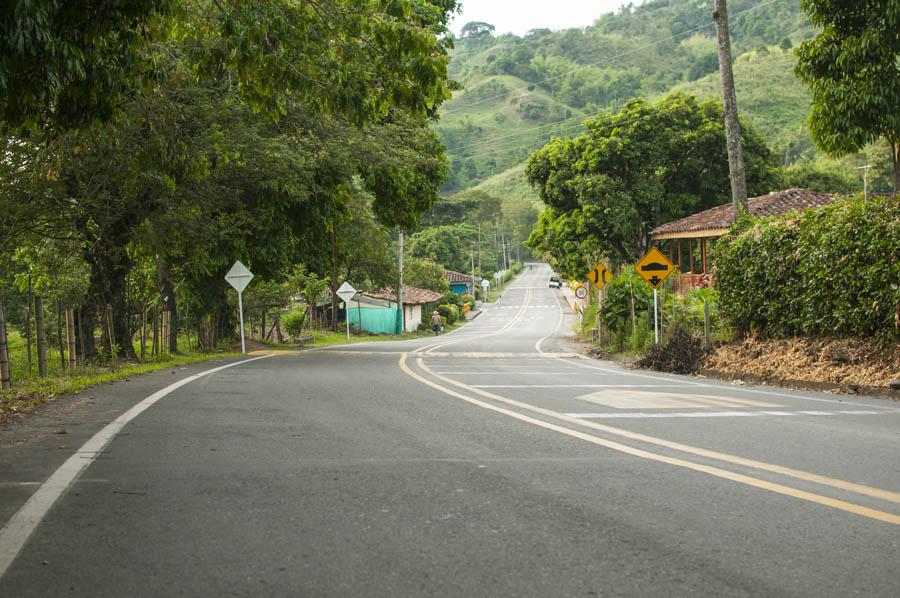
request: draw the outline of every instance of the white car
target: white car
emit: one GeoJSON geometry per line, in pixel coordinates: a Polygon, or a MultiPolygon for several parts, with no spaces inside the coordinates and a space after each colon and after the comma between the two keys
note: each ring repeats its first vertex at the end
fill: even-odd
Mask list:
{"type": "Polygon", "coordinates": [[[562,284],[560,280],[557,276],[551,276],[549,282],[549,288],[561,288],[562,284]]]}

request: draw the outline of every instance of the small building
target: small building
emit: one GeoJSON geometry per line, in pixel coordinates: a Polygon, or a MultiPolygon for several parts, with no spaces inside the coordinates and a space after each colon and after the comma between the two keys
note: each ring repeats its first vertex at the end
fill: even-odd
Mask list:
{"type": "MultiPolygon", "coordinates": [[[[351,325],[376,333],[396,331],[396,311],[397,297],[393,289],[387,288],[380,290],[360,293],[360,296],[379,302],[384,302],[385,306],[380,308],[371,302],[365,307],[370,313],[360,313],[361,318],[355,322],[352,306],[348,315],[351,325]],[[387,323],[391,316],[384,313],[374,313],[379,309],[383,312],[390,309],[394,323],[391,330],[387,323]]],[[[429,290],[415,287],[403,286],[403,308],[404,332],[414,332],[423,321],[423,311],[429,313],[444,299],[442,294],[429,290]]]]}
{"type": "Polygon", "coordinates": [[[470,275],[448,270],[445,270],[444,276],[449,284],[451,292],[459,295],[468,294],[474,296],[474,291],[475,285],[480,283],[480,279],[477,279],[470,275]]]}
{"type": "MultiPolygon", "coordinates": [[[[677,282],[678,291],[685,292],[693,288],[709,287],[712,281],[710,269],[716,240],[728,231],[735,219],[734,210],[730,202],[660,226],[651,232],[651,238],[661,250],[679,269],[681,274],[677,282]]],[[[749,213],[755,217],[770,217],[830,204],[835,198],[834,194],[810,191],[799,188],[793,188],[748,199],[749,213]]]]}

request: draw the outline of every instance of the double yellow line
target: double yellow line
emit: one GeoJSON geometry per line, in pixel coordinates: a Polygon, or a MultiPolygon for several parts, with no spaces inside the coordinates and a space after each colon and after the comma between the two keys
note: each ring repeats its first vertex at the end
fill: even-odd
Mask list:
{"type": "Polygon", "coordinates": [[[538,407],[478,389],[434,372],[426,366],[421,356],[417,357],[417,367],[430,376],[447,384],[465,390],[467,395],[428,379],[412,370],[407,363],[408,353],[402,353],[399,362],[400,369],[415,380],[441,392],[482,408],[511,417],[520,421],[640,458],[688,469],[779,494],[815,503],[891,524],[900,525],[900,515],[891,513],[757,478],[725,469],[652,452],[541,419],[469,396],[475,394],[523,410],[582,427],[586,427],[609,434],[705,458],[777,474],[787,477],[814,483],[889,502],[900,504],[900,493],[859,484],[786,467],[709,450],[633,432],[619,428],[573,418],[558,412],[538,407]]]}

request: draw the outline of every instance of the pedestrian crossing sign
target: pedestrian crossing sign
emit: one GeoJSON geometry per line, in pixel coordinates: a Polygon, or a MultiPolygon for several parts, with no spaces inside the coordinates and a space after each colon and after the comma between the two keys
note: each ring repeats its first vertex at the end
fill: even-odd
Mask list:
{"type": "Polygon", "coordinates": [[[612,278],[612,274],[603,262],[599,262],[587,275],[588,280],[590,280],[596,288],[603,289],[607,282],[612,278]]]}
{"type": "Polygon", "coordinates": [[[664,256],[658,249],[654,247],[647,252],[635,266],[635,271],[656,290],[662,283],[675,269],[675,265],[664,256]]]}

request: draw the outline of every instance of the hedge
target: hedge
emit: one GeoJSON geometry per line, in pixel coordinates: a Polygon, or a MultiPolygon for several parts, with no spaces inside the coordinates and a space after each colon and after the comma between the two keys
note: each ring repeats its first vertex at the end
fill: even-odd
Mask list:
{"type": "Polygon", "coordinates": [[[878,196],[867,199],[857,196],[838,201],[828,206],[774,219],[743,219],[715,244],[714,269],[722,315],[741,332],[752,332],[771,337],[806,335],[846,336],[870,336],[888,340],[900,337],[897,319],[900,315],[900,198],[893,196],[878,196]]]}

